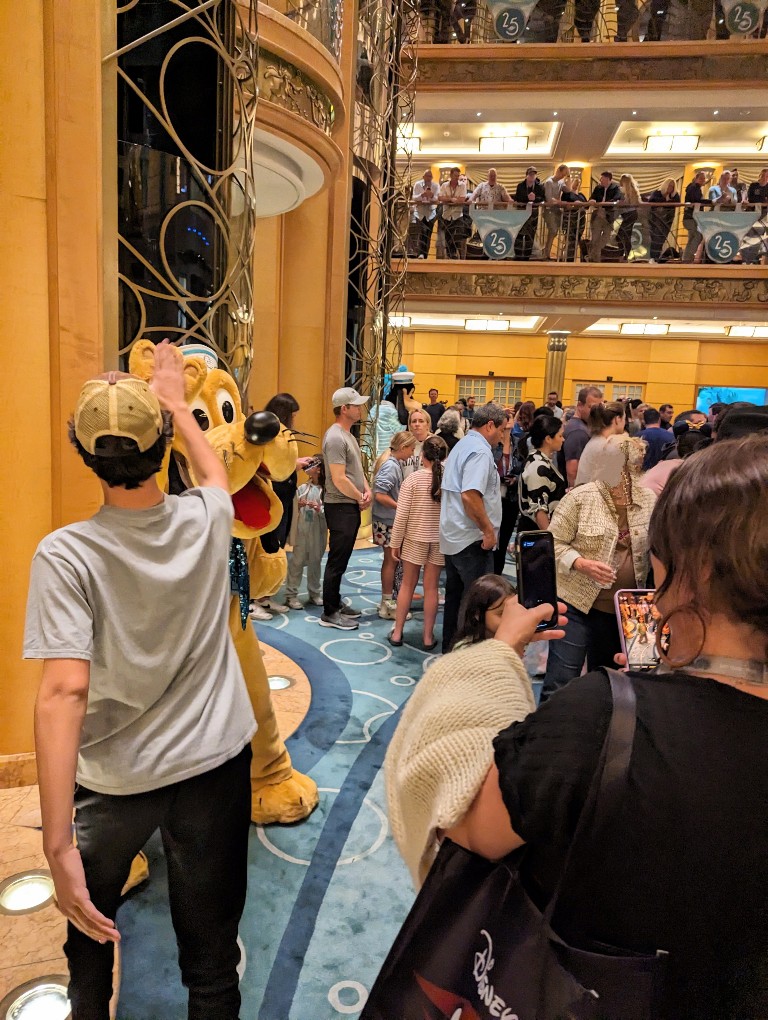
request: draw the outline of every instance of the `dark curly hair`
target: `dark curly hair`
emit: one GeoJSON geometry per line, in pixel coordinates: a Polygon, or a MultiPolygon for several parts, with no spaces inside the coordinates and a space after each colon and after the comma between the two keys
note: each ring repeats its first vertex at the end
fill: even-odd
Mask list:
{"type": "Polygon", "coordinates": [[[68,437],[85,464],[90,469],[111,488],[123,487],[129,490],[136,489],[160,470],[168,443],[173,437],[172,416],[169,412],[163,411],[163,433],[153,445],[143,453],[139,451],[134,440],[122,437],[110,436],[103,436],[96,440],[96,449],[103,451],[102,455],[93,455],[86,451],[77,438],[72,417],[68,423],[68,437]]]}

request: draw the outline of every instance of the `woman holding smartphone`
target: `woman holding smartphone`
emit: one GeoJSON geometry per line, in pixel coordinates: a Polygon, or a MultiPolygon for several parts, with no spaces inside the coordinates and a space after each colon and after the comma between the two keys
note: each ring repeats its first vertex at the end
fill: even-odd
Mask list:
{"type": "Polygon", "coordinates": [[[564,497],[553,514],[549,529],[554,537],[558,574],[558,595],[567,605],[568,624],[564,641],[550,645],[541,702],[581,673],[586,659],[589,670],[613,665],[614,657],[620,650],[620,639],[614,606],[614,594],[621,589],[645,588],[649,572],[648,528],[655,500],[655,494],[639,485],[645,449],[644,441],[624,435],[608,438],[595,468],[598,480],[577,487],[564,497]]]}
{"type": "MultiPolygon", "coordinates": [[[[768,1016],[767,929],[768,871],[762,863],[768,840],[768,777],[764,766],[768,708],[768,435],[718,442],[685,461],[668,482],[653,512],[649,536],[658,610],[670,628],[665,664],[657,673],[629,673],[636,700],[636,718],[628,773],[617,812],[593,842],[591,855],[555,924],[556,934],[580,950],[666,953],[666,973],[654,1016],[659,1020],[753,1020],[768,1016]]],[[[595,774],[612,712],[610,685],[602,671],[587,674],[521,721],[513,722],[511,698],[519,683],[520,664],[513,652],[523,611],[511,602],[487,651],[510,656],[506,682],[488,692],[484,718],[462,731],[462,721],[478,699],[459,674],[443,674],[432,688],[429,670],[419,683],[392,742],[385,766],[393,834],[415,877],[423,878],[441,835],[486,858],[497,861],[526,843],[522,876],[527,892],[541,908],[552,898],[595,774]],[[495,706],[506,699],[511,722],[494,738],[492,730],[495,706]]],[[[623,1017],[625,1002],[602,1009],[606,1016],[623,1017]]]]}

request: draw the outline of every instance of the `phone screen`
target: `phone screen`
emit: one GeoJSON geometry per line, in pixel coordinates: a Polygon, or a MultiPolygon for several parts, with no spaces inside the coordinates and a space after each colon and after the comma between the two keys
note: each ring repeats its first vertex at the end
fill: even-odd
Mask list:
{"type": "Polygon", "coordinates": [[[640,590],[619,590],[615,596],[616,613],[619,625],[622,649],[627,659],[628,669],[645,670],[656,668],[660,663],[656,642],[658,627],[661,617],[654,603],[655,591],[642,589],[640,590]]]}
{"type": "Polygon", "coordinates": [[[517,538],[517,573],[519,600],[528,609],[547,603],[554,607],[553,617],[544,621],[537,627],[538,632],[557,626],[558,617],[557,602],[556,569],[553,537],[549,531],[522,532],[517,538]]]}

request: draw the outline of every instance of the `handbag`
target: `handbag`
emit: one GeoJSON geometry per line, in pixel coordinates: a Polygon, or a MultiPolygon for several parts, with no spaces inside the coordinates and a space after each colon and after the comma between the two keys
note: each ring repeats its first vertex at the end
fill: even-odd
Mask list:
{"type": "Polygon", "coordinates": [[[621,799],[632,749],[636,720],[635,693],[627,675],[608,669],[614,709],[597,768],[556,888],[543,914],[521,884],[519,869],[525,847],[494,863],[464,849],[446,839],[387,958],[360,1015],[360,1020],[557,1020],[651,1020],[660,1014],[666,953],[637,954],[601,945],[579,950],[563,941],[550,926],[559,897],[586,831],[606,819],[621,799]]]}

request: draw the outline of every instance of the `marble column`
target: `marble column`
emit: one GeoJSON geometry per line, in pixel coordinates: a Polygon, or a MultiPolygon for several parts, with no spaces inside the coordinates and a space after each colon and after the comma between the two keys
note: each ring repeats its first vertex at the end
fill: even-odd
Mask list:
{"type": "Polygon", "coordinates": [[[543,402],[545,402],[548,392],[556,391],[562,399],[565,376],[565,372],[567,351],[568,331],[558,330],[548,332],[548,338],[545,369],[543,402]]]}

